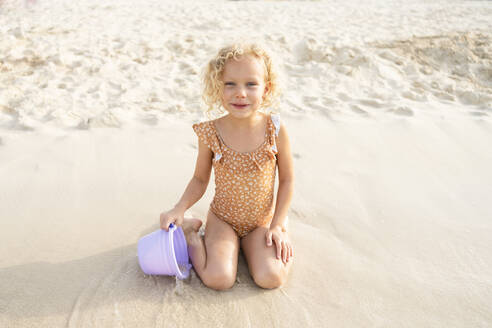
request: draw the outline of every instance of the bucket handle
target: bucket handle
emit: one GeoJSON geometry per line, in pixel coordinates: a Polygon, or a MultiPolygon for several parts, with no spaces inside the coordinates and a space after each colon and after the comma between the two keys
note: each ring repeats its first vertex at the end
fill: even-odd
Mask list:
{"type": "MultiPolygon", "coordinates": [[[[175,254],[174,243],[174,232],[178,227],[174,224],[172,222],[169,226],[169,231],[170,235],[169,242],[169,249],[171,250],[171,254],[175,254]]],[[[188,263],[187,262],[186,267],[187,271],[183,272],[180,270],[175,256],[173,256],[174,263],[176,271],[178,275],[185,279],[186,278],[187,278],[189,274],[189,270],[191,269],[192,265],[188,263]]]]}

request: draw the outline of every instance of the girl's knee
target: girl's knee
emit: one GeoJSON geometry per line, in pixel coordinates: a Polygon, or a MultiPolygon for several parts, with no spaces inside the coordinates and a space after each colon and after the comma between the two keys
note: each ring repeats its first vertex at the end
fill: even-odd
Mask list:
{"type": "Polygon", "coordinates": [[[281,272],[272,268],[270,269],[265,269],[255,273],[252,275],[255,283],[262,288],[268,289],[272,289],[277,288],[281,286],[285,283],[286,279],[285,275],[281,272]]]}
{"type": "Polygon", "coordinates": [[[202,282],[208,287],[217,290],[226,290],[231,288],[234,284],[236,279],[236,275],[231,272],[214,270],[206,273],[202,279],[202,282]]]}

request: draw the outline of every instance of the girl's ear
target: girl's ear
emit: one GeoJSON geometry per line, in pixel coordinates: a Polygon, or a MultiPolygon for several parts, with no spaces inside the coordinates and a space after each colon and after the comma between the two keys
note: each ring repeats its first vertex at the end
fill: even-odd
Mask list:
{"type": "Polygon", "coordinates": [[[267,82],[266,81],[264,90],[263,95],[263,99],[264,99],[266,95],[269,91],[270,90],[271,82],[267,82]]]}

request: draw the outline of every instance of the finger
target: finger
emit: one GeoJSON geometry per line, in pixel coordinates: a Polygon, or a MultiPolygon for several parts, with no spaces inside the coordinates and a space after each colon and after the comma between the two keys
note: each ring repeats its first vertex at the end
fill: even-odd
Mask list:
{"type": "Polygon", "coordinates": [[[266,235],[266,240],[267,246],[271,246],[272,244],[272,232],[268,231],[266,235]]]}
{"type": "Polygon", "coordinates": [[[172,222],[173,224],[173,220],[170,218],[168,218],[165,223],[164,225],[164,229],[167,231],[169,231],[169,227],[172,222]]]}
{"type": "Polygon", "coordinates": [[[282,260],[285,265],[287,259],[286,257],[287,255],[287,246],[285,242],[283,240],[282,242],[282,260]]]}
{"type": "Polygon", "coordinates": [[[281,241],[277,240],[275,240],[276,248],[276,258],[279,259],[281,258],[281,252],[282,250],[281,241]]]}
{"type": "Polygon", "coordinates": [[[167,219],[164,217],[162,217],[161,220],[161,229],[167,230],[167,219]]]}

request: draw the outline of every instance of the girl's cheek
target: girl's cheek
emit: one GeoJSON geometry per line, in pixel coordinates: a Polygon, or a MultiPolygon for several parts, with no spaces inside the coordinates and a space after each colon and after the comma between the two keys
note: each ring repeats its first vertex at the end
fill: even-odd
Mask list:
{"type": "Polygon", "coordinates": [[[223,98],[227,98],[230,97],[231,92],[229,91],[231,90],[224,90],[222,94],[223,98]]]}

